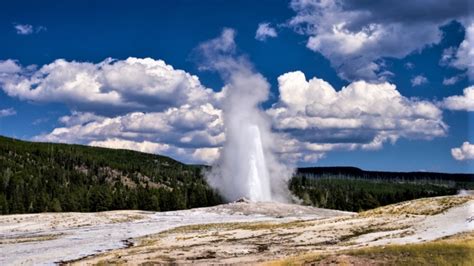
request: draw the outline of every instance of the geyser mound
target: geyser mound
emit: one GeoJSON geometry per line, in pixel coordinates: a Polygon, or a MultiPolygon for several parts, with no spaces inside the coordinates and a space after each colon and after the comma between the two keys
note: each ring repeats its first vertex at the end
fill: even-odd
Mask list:
{"type": "Polygon", "coordinates": [[[294,169],[280,162],[275,151],[276,135],[272,133],[268,116],[259,108],[260,104],[268,99],[270,85],[262,75],[253,71],[253,67],[245,57],[232,57],[235,47],[233,30],[225,29],[220,37],[201,44],[199,49],[205,60],[205,68],[217,70],[223,77],[226,83],[222,93],[224,97],[222,106],[226,140],[220,152],[220,156],[213,166],[211,171],[206,174],[207,181],[213,187],[228,201],[234,201],[243,197],[247,198],[252,201],[273,201],[288,202],[290,198],[290,193],[287,187],[287,182],[294,169]]]}

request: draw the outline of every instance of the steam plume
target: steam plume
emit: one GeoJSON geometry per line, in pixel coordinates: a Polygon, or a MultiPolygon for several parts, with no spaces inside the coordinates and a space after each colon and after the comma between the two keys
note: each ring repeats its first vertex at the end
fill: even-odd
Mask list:
{"type": "Polygon", "coordinates": [[[201,68],[218,71],[225,81],[223,107],[223,116],[225,128],[226,140],[220,153],[220,157],[212,168],[206,175],[207,180],[211,186],[215,188],[229,201],[235,200],[241,197],[245,197],[253,201],[289,201],[290,195],[287,186],[287,182],[292,173],[292,169],[279,161],[274,151],[276,135],[272,133],[269,120],[263,111],[259,108],[259,104],[265,101],[268,97],[270,85],[262,75],[254,71],[250,62],[243,56],[235,56],[236,45],[234,41],[235,33],[233,29],[224,29],[220,37],[206,42],[200,45],[197,50],[202,62],[201,68]]]}

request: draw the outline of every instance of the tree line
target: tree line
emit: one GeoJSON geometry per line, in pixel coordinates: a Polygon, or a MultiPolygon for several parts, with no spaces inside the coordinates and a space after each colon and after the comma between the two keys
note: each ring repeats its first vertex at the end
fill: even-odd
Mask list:
{"type": "MultiPolygon", "coordinates": [[[[457,194],[459,187],[456,185],[445,185],[450,183],[442,183],[416,182],[417,181],[410,182],[386,179],[366,179],[355,176],[335,176],[315,177],[311,175],[302,174],[298,174],[291,179],[289,185],[292,192],[303,201],[303,204],[310,205],[317,207],[359,212],[381,206],[418,198],[457,194]]],[[[464,182],[459,186],[464,187],[464,182]]]]}
{"type": "Polygon", "coordinates": [[[201,167],[197,166],[186,165],[167,157],[124,150],[114,150],[76,145],[37,143],[25,142],[4,137],[0,137],[0,214],[7,214],[41,212],[80,211],[84,212],[123,209],[135,209],[159,211],[177,210],[197,207],[210,206],[222,203],[222,199],[202,178],[201,167]]]}

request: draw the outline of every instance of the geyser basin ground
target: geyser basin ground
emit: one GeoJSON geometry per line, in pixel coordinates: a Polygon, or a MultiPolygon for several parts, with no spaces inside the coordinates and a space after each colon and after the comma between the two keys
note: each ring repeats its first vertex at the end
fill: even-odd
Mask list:
{"type": "Polygon", "coordinates": [[[157,213],[134,211],[121,211],[98,213],[69,213],[10,215],[0,217],[1,250],[0,265],[21,263],[44,264],[75,259],[107,250],[109,251],[78,261],[78,263],[116,263],[137,264],[148,261],[166,263],[170,262],[185,263],[212,263],[263,262],[309,252],[317,252],[327,254],[357,249],[367,246],[381,246],[429,241],[474,230],[474,196],[450,196],[444,197],[421,199],[387,206],[358,214],[289,204],[244,202],[227,204],[213,207],[171,212],[157,213]],[[131,247],[120,249],[128,243],[135,243],[131,247]]]}
{"type": "Polygon", "coordinates": [[[104,251],[123,247],[133,238],[154,234],[177,227],[187,225],[213,223],[248,222],[279,220],[285,221],[305,219],[315,219],[352,214],[347,212],[328,210],[289,204],[240,202],[205,208],[201,208],[179,211],[162,212],[128,211],[114,211],[94,213],[52,213],[9,215],[0,216],[0,265],[18,264],[23,263],[44,264],[77,259],[104,251]],[[285,216],[285,219],[276,218],[285,216]]]}

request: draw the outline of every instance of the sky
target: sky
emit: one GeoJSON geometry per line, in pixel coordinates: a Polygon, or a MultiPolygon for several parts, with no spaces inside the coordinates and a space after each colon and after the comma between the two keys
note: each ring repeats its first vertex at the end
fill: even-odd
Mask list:
{"type": "Polygon", "coordinates": [[[408,171],[474,172],[474,5],[467,0],[370,1],[360,0],[227,1],[207,0],[137,1],[2,1],[0,8],[0,135],[35,141],[74,143],[114,148],[122,148],[167,155],[187,163],[212,163],[218,156],[225,139],[225,127],[222,117],[223,99],[226,93],[226,82],[219,74],[205,66],[199,46],[216,38],[228,41],[237,57],[244,58],[252,72],[260,73],[270,85],[270,96],[260,105],[279,140],[276,150],[281,159],[298,166],[354,166],[369,170],[408,171]]]}

